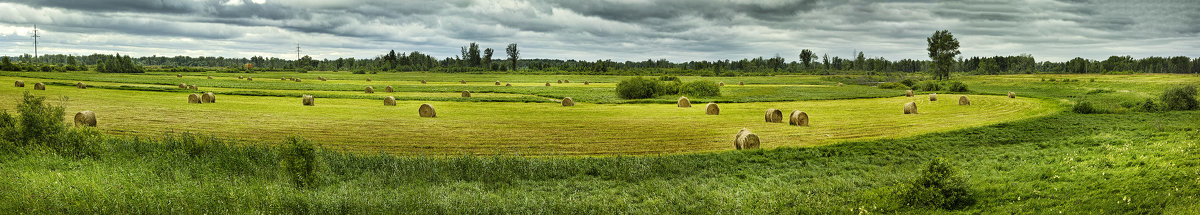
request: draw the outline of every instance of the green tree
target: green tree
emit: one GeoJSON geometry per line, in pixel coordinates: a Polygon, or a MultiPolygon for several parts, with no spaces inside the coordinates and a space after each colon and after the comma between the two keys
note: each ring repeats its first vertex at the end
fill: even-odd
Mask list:
{"type": "Polygon", "coordinates": [[[494,50],[490,48],[488,48],[483,51],[482,65],[483,65],[488,68],[491,68],[491,63],[494,52],[494,50]]]}
{"type": "Polygon", "coordinates": [[[812,51],[807,49],[803,49],[800,54],[799,58],[802,64],[804,65],[805,69],[810,69],[812,61],[816,58],[815,54],[812,51]]]}
{"type": "Polygon", "coordinates": [[[827,71],[830,67],[830,62],[828,54],[824,54],[823,56],[823,60],[822,64],[827,71]]]}
{"type": "Polygon", "coordinates": [[[464,56],[465,60],[467,60],[470,66],[478,67],[478,66],[482,65],[482,61],[481,59],[479,46],[475,43],[470,43],[469,47],[467,51],[466,56],[464,56]]]}
{"type": "Polygon", "coordinates": [[[955,57],[961,53],[958,49],[960,45],[959,43],[948,30],[942,30],[934,33],[931,37],[927,38],[929,55],[933,62],[933,70],[935,78],[940,79],[948,79],[955,63],[955,57]]]}
{"type": "Polygon", "coordinates": [[[859,51],[856,58],[854,64],[855,69],[860,70],[865,70],[865,58],[863,52],[859,51]]]}
{"type": "Polygon", "coordinates": [[[517,68],[517,61],[519,58],[519,50],[517,49],[517,45],[516,43],[512,43],[507,46],[506,51],[509,58],[508,58],[511,64],[511,68],[514,70],[518,69],[517,68]]]}
{"type": "Polygon", "coordinates": [[[986,59],[981,61],[978,68],[979,72],[983,73],[984,74],[994,75],[999,73],[1000,71],[1000,67],[996,63],[994,58],[988,58],[986,59]]]}
{"type": "Polygon", "coordinates": [[[4,57],[0,57],[0,70],[7,71],[13,71],[17,70],[10,60],[8,56],[2,56],[4,57]]]}

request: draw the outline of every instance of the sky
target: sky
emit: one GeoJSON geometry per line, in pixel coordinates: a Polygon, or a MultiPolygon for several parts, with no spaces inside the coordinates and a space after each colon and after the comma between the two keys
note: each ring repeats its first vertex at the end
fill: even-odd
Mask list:
{"type": "Polygon", "coordinates": [[[1200,57],[1200,0],[981,0],[947,1],[904,0],[895,1],[749,0],[443,0],[422,1],[343,0],[0,0],[0,55],[14,56],[33,52],[33,26],[38,26],[39,53],[84,55],[98,53],[140,56],[213,56],[236,57],[262,56],[295,59],[297,43],[303,55],[331,59],[342,57],[373,58],[394,49],[398,52],[419,51],[440,58],[458,56],[460,48],[476,41],[483,48],[494,48],[501,59],[506,44],[517,43],[523,58],[632,61],[665,59],[675,61],[735,59],[781,56],[793,62],[802,49],[811,49],[819,55],[853,57],[856,50],[871,58],[928,60],[925,39],[938,30],[949,30],[960,41],[963,57],[1031,54],[1039,61],[1064,61],[1076,57],[1103,59],[1113,55],[1200,57]]]}

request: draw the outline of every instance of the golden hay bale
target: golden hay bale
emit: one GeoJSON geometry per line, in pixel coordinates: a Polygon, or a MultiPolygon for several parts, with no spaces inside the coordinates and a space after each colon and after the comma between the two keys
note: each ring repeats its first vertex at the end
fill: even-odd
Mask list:
{"type": "Polygon", "coordinates": [[[89,110],[84,110],[86,111],[81,111],[76,114],[74,118],[74,122],[75,126],[84,126],[95,127],[97,123],[95,113],[89,110]]]}
{"type": "Polygon", "coordinates": [[[213,79],[213,77],[211,76],[207,76],[207,79],[213,79]]]}
{"type": "Polygon", "coordinates": [[[211,92],[207,92],[201,95],[201,101],[204,103],[215,103],[215,94],[211,92]]]}
{"type": "Polygon", "coordinates": [[[421,84],[426,84],[427,82],[425,80],[421,80],[421,84]]]}
{"type": "Polygon", "coordinates": [[[562,106],[574,106],[575,104],[575,103],[572,98],[568,97],[565,97],[561,102],[562,106]]]}
{"type": "Polygon", "coordinates": [[[907,90],[905,95],[907,96],[905,97],[912,97],[914,96],[914,92],[911,90],[907,90]]]}
{"type": "Polygon", "coordinates": [[[87,88],[86,84],[82,83],[83,82],[78,82],[76,85],[78,89],[85,89],[87,88]]]}
{"type": "Polygon", "coordinates": [[[419,116],[422,117],[437,117],[436,113],[434,109],[431,105],[427,104],[422,104],[419,108],[419,116]]]}
{"type": "Polygon", "coordinates": [[[393,87],[389,85],[390,86],[386,86],[385,88],[385,92],[392,93],[390,92],[394,92],[394,88],[393,87]]]}
{"type": "Polygon", "coordinates": [[[685,108],[690,107],[691,107],[690,102],[690,101],[688,98],[680,96],[682,97],[678,99],[677,103],[677,107],[685,108]]]}
{"type": "Polygon", "coordinates": [[[462,84],[466,84],[466,81],[464,80],[460,80],[461,85],[462,84]]]}
{"type": "Polygon", "coordinates": [[[176,74],[178,75],[176,76],[181,78],[182,76],[182,74],[176,74]]]}
{"type": "Polygon", "coordinates": [[[195,85],[189,85],[188,89],[193,90],[198,90],[198,87],[195,85]]]}
{"type": "Polygon", "coordinates": [[[743,145],[742,146],[742,142],[738,140],[746,133],[750,133],[750,131],[746,128],[742,128],[744,129],[740,129],[735,136],[734,145],[737,150],[741,150],[743,145]]]}
{"type": "Polygon", "coordinates": [[[35,83],[34,88],[36,90],[45,90],[45,84],[40,82],[39,83],[35,83]]]}
{"type": "Polygon", "coordinates": [[[789,119],[789,123],[790,125],[801,126],[808,126],[809,124],[809,118],[806,112],[795,110],[790,114],[789,119]]]}
{"type": "Polygon", "coordinates": [[[546,86],[550,86],[552,85],[548,82],[544,85],[546,86]]]}
{"type": "Polygon", "coordinates": [[[244,79],[244,76],[238,76],[238,79],[244,79]]]}
{"type": "Polygon", "coordinates": [[[247,77],[246,80],[251,81],[253,81],[253,78],[251,77],[247,77]]]}
{"type": "Polygon", "coordinates": [[[782,113],[781,111],[777,109],[771,108],[772,109],[767,109],[765,113],[765,121],[771,123],[782,123],[782,117],[783,119],[782,113]]]}
{"type": "Polygon", "coordinates": [[[327,81],[327,79],[323,77],[319,76],[316,78],[321,81],[327,81]]]}
{"type": "Polygon", "coordinates": [[[707,104],[706,104],[705,108],[706,110],[706,114],[709,115],[719,115],[720,111],[720,110],[716,103],[711,103],[711,102],[707,104]]]}
{"type": "Polygon", "coordinates": [[[1011,98],[1015,98],[1015,93],[1010,91],[1009,93],[1008,91],[1008,97],[1011,98]]]}
{"type": "Polygon", "coordinates": [[[25,87],[25,83],[22,81],[19,80],[15,81],[15,87],[25,87]]]}
{"type": "Polygon", "coordinates": [[[504,85],[507,87],[512,86],[511,83],[508,83],[504,85]]]}
{"type": "Polygon", "coordinates": [[[297,82],[301,82],[303,81],[299,78],[295,78],[294,81],[297,82]]]}
{"type": "Polygon", "coordinates": [[[558,85],[559,84],[563,84],[563,81],[561,80],[557,80],[558,85]]]}
{"type": "Polygon", "coordinates": [[[839,82],[837,86],[840,87],[844,86],[843,85],[843,83],[839,82]]]}
{"type": "Polygon", "coordinates": [[[315,100],[313,96],[309,95],[302,95],[302,102],[304,106],[314,106],[315,104],[315,100]]]}
{"type": "Polygon", "coordinates": [[[501,85],[501,82],[500,81],[496,81],[495,84],[496,85],[501,85]]]}
{"type": "Polygon", "coordinates": [[[971,103],[967,97],[965,96],[961,96],[959,99],[959,105],[971,105],[971,103]]]}
{"type": "Polygon", "coordinates": [[[584,85],[588,85],[591,83],[587,81],[586,82],[585,80],[584,85]]]}
{"type": "Polygon", "coordinates": [[[723,82],[719,82],[719,86],[724,86],[725,84],[723,82]]]}
{"type": "Polygon", "coordinates": [[[297,78],[291,77],[286,78],[290,81],[293,81],[297,78]]]}
{"type": "Polygon", "coordinates": [[[745,128],[741,129],[735,137],[735,146],[738,150],[745,149],[756,149],[760,147],[760,141],[757,135],[745,128]]]}
{"type": "Polygon", "coordinates": [[[365,93],[374,93],[374,91],[373,87],[369,86],[365,88],[365,93]]]}
{"type": "Polygon", "coordinates": [[[904,114],[918,114],[917,109],[916,103],[914,102],[910,102],[905,104],[904,104],[903,108],[904,110],[904,114]]]}
{"type": "Polygon", "coordinates": [[[394,97],[392,96],[386,96],[384,100],[384,105],[387,106],[396,106],[396,101],[394,97]]]}
{"type": "Polygon", "coordinates": [[[282,78],[279,80],[283,81],[287,81],[288,79],[284,77],[280,77],[282,78]]]}
{"type": "Polygon", "coordinates": [[[565,82],[563,83],[570,83],[570,81],[566,79],[562,80],[565,82]]]}
{"type": "Polygon", "coordinates": [[[198,94],[193,93],[188,96],[188,103],[191,103],[198,104],[202,103],[201,96],[198,94]]]}
{"type": "Polygon", "coordinates": [[[372,81],[370,78],[366,78],[367,83],[368,82],[372,81]]]}
{"type": "Polygon", "coordinates": [[[937,101],[937,94],[935,93],[929,95],[929,100],[932,101],[937,101]]]}
{"type": "Polygon", "coordinates": [[[739,82],[739,86],[744,86],[744,82],[739,82]]]}
{"type": "Polygon", "coordinates": [[[189,86],[185,83],[180,83],[178,86],[178,88],[183,89],[187,89],[188,87],[189,86]]]}
{"type": "Polygon", "coordinates": [[[470,91],[466,90],[465,90],[461,92],[461,96],[464,97],[471,97],[471,95],[470,91]]]}

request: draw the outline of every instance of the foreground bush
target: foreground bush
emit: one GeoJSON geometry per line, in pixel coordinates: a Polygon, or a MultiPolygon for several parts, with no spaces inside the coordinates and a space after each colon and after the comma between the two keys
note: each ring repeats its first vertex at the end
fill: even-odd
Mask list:
{"type": "Polygon", "coordinates": [[[1194,110],[1198,108],[1198,102],[1196,98],[1197,90],[1195,86],[1188,85],[1190,86],[1184,86],[1172,88],[1165,91],[1161,98],[1162,105],[1164,110],[1194,110]]]}
{"type": "Polygon", "coordinates": [[[966,181],[962,176],[958,175],[957,170],[946,161],[940,158],[931,161],[927,166],[920,174],[917,179],[911,182],[901,194],[901,200],[909,205],[923,207],[933,207],[945,209],[956,209],[968,206],[975,202],[974,198],[966,181]]]}
{"type": "Polygon", "coordinates": [[[316,147],[309,141],[298,137],[289,137],[281,150],[280,158],[281,166],[295,188],[300,189],[315,188],[317,184],[317,174],[319,163],[316,147]]]}
{"type": "Polygon", "coordinates": [[[639,77],[635,77],[621,81],[617,84],[616,89],[619,97],[626,99],[638,99],[651,98],[655,96],[656,90],[660,87],[658,81],[639,77]]]}

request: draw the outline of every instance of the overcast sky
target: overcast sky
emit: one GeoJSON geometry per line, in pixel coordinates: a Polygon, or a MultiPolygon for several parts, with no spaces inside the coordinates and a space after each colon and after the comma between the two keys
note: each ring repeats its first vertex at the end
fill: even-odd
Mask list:
{"type": "Polygon", "coordinates": [[[1063,0],[878,1],[625,0],[438,0],[426,1],[340,0],[0,0],[0,55],[32,54],[32,27],[36,24],[41,34],[39,54],[121,53],[136,56],[215,56],[236,57],[265,56],[294,59],[296,42],[302,46],[302,54],[317,58],[374,57],[393,49],[399,52],[421,51],[442,58],[458,55],[461,47],[473,42],[496,50],[499,59],[507,43],[518,43],[524,58],[639,60],[666,59],[671,61],[737,59],[779,55],[793,62],[801,49],[811,49],[819,55],[850,57],[855,50],[863,51],[867,57],[927,59],[925,38],[940,29],[950,30],[960,42],[963,56],[982,56],[1032,54],[1037,60],[1063,61],[1077,56],[1099,60],[1111,55],[1200,57],[1200,0],[1063,0]]]}

